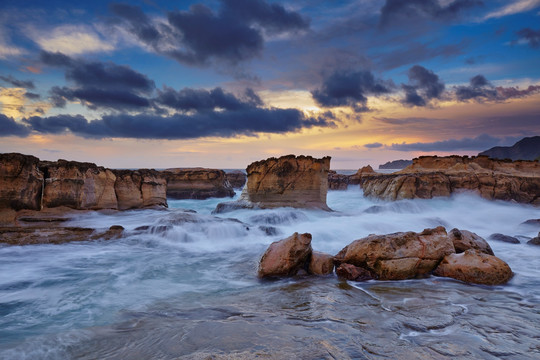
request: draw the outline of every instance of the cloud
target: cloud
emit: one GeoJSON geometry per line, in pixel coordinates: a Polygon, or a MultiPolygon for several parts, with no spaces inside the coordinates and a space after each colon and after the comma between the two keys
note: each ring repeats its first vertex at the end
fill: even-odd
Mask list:
{"type": "Polygon", "coordinates": [[[499,18],[524,12],[528,11],[540,6],[540,0],[514,0],[505,6],[501,8],[491,12],[484,16],[483,20],[487,20],[493,18],[499,18]]]}
{"type": "Polygon", "coordinates": [[[24,137],[29,135],[30,131],[27,127],[21,124],[17,123],[14,119],[3,114],[0,114],[0,136],[4,137],[7,136],[15,136],[24,137]]]}
{"type": "MultiPolygon", "coordinates": [[[[9,40],[5,30],[0,25],[0,59],[6,59],[12,57],[20,56],[26,54],[26,50],[18,47],[11,44],[9,40]]],[[[1,21],[4,21],[3,17],[1,21]]]]}
{"type": "Polygon", "coordinates": [[[525,89],[520,89],[517,87],[495,87],[482,75],[477,75],[470,79],[470,85],[466,86],[460,86],[454,87],[454,93],[457,100],[462,102],[466,102],[472,100],[479,102],[486,101],[502,101],[514,98],[520,98],[532,95],[536,93],[540,92],[540,86],[535,85],[531,85],[525,89]]]}
{"type": "Polygon", "coordinates": [[[161,116],[149,114],[129,115],[107,115],[98,120],[89,121],[80,115],[76,116],[64,115],[45,117],[34,116],[23,120],[29,128],[37,132],[47,134],[61,134],[68,131],[85,138],[109,138],[113,137],[147,139],[191,139],[203,137],[232,137],[241,135],[254,136],[258,133],[279,133],[296,132],[303,129],[317,126],[322,127],[335,127],[334,121],[327,119],[323,116],[317,117],[307,117],[300,111],[295,109],[259,108],[249,108],[236,111],[207,112],[192,115],[178,114],[167,116],[161,116]]]}
{"type": "Polygon", "coordinates": [[[151,103],[147,97],[155,90],[155,83],[145,75],[135,71],[129,67],[112,63],[92,62],[71,58],[65,54],[59,53],[42,52],[40,57],[42,62],[47,65],[64,68],[66,79],[74,83],[75,87],[54,87],[50,90],[52,103],[59,108],[65,106],[67,101],[74,101],[78,100],[91,109],[102,107],[119,110],[124,109],[149,107],[151,103]]]}
{"type": "Polygon", "coordinates": [[[41,115],[43,112],[51,107],[49,103],[43,102],[34,102],[39,96],[39,95],[27,92],[24,88],[4,88],[0,87],[0,106],[4,115],[15,118],[18,118],[26,116],[41,115]]]}
{"type": "Polygon", "coordinates": [[[58,52],[69,55],[78,55],[87,53],[106,52],[114,50],[114,45],[101,38],[91,27],[80,25],[62,25],[50,31],[46,31],[35,29],[29,30],[29,37],[39,45],[42,50],[50,52],[58,52]]]}
{"type": "Polygon", "coordinates": [[[120,19],[120,23],[140,41],[158,53],[172,58],[181,63],[196,66],[206,66],[216,62],[234,65],[260,55],[264,46],[264,32],[273,35],[304,30],[309,27],[309,22],[297,13],[286,9],[278,4],[271,4],[261,0],[222,0],[220,11],[216,13],[206,6],[201,4],[193,4],[188,11],[172,11],[167,13],[166,21],[158,22],[151,19],[138,7],[125,4],[114,4],[110,6],[112,12],[120,19]]]}
{"type": "Polygon", "coordinates": [[[464,53],[465,43],[463,42],[456,44],[441,45],[436,43],[434,45],[415,42],[408,42],[405,46],[401,46],[374,57],[374,61],[383,69],[388,70],[396,68],[405,65],[410,64],[424,60],[440,57],[448,58],[463,54],[464,53]]]}
{"type": "Polygon", "coordinates": [[[447,21],[455,18],[466,9],[484,4],[482,1],[468,0],[455,0],[450,2],[446,2],[446,6],[444,6],[437,0],[387,0],[381,10],[379,25],[385,27],[415,24],[419,21],[428,20],[432,20],[447,21]]]}
{"type": "Polygon", "coordinates": [[[530,28],[523,28],[516,33],[520,39],[515,42],[519,42],[522,41],[526,43],[532,48],[539,48],[540,46],[540,28],[539,30],[535,30],[530,28]]]}
{"type": "Polygon", "coordinates": [[[0,75],[0,80],[1,80],[14,86],[29,89],[35,89],[35,86],[33,82],[28,80],[26,81],[16,79],[12,76],[10,75],[6,77],[7,76],[4,76],[0,75]]]}
{"type": "Polygon", "coordinates": [[[375,143],[371,143],[363,145],[365,147],[371,149],[376,148],[380,148],[384,146],[382,143],[376,142],[375,143]]]}
{"type": "Polygon", "coordinates": [[[402,84],[402,87],[405,92],[405,98],[402,102],[406,105],[411,106],[425,106],[433,99],[439,99],[442,95],[445,88],[444,84],[434,72],[419,65],[415,65],[409,69],[408,74],[409,80],[409,84],[402,84]]]}
{"type": "MultiPolygon", "coordinates": [[[[423,142],[411,143],[405,143],[398,144],[394,143],[387,148],[391,150],[402,151],[424,151],[428,152],[439,151],[445,152],[460,151],[468,151],[485,150],[494,146],[500,145],[502,143],[507,144],[509,139],[503,139],[484,134],[483,134],[473,138],[451,139],[447,140],[422,143],[423,142]]],[[[518,139],[513,137],[510,141],[514,142],[518,139]]]]}
{"type": "Polygon", "coordinates": [[[392,84],[376,78],[370,71],[364,70],[357,71],[345,70],[337,70],[325,78],[321,88],[312,91],[312,97],[318,104],[324,107],[333,107],[346,106],[350,107],[357,112],[367,111],[367,95],[379,95],[391,92],[391,88],[392,84]]]}

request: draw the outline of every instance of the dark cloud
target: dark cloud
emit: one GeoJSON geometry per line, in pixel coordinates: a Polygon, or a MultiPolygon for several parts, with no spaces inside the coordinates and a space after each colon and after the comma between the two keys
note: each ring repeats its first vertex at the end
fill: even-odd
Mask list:
{"type": "Polygon", "coordinates": [[[421,142],[406,144],[408,143],[395,144],[395,143],[387,147],[390,149],[400,151],[423,151],[430,152],[437,151],[450,152],[455,151],[484,150],[500,144],[503,142],[507,143],[508,139],[497,138],[486,134],[483,134],[477,137],[471,138],[453,139],[433,142],[421,143],[421,142]]]}
{"type": "Polygon", "coordinates": [[[0,136],[4,137],[5,136],[16,136],[23,137],[28,135],[30,131],[27,127],[21,124],[17,123],[14,119],[3,114],[0,114],[0,136]]]}
{"type": "Polygon", "coordinates": [[[118,110],[149,107],[151,102],[146,98],[155,90],[155,83],[145,75],[135,71],[129,67],[112,63],[92,62],[71,58],[61,53],[51,53],[43,51],[40,56],[41,61],[45,64],[65,69],[65,78],[74,83],[75,87],[53,87],[50,92],[53,105],[59,107],[65,106],[68,101],[80,101],[89,108],[94,109],[101,107],[118,110]]]}
{"type": "Polygon", "coordinates": [[[382,143],[377,142],[373,143],[366,144],[363,146],[370,149],[375,148],[380,148],[384,146],[382,143]]]}
{"type": "Polygon", "coordinates": [[[80,115],[76,116],[64,115],[45,117],[31,117],[24,120],[30,128],[40,133],[57,134],[69,131],[79,136],[89,138],[108,138],[113,137],[155,139],[191,139],[210,136],[225,137],[231,137],[241,135],[253,136],[257,133],[281,133],[294,132],[315,126],[326,127],[335,127],[334,121],[327,119],[323,116],[317,117],[306,117],[301,111],[294,109],[278,109],[250,108],[236,111],[209,112],[192,115],[177,114],[170,116],[162,116],[142,114],[138,115],[107,115],[98,120],[89,121],[80,115]]]}
{"type": "Polygon", "coordinates": [[[519,98],[529,96],[540,92],[540,86],[532,85],[524,89],[520,89],[517,87],[495,87],[482,75],[478,75],[470,79],[470,84],[467,86],[458,86],[454,88],[456,98],[459,101],[465,102],[471,100],[479,102],[486,101],[502,101],[514,98],[519,98]]]}
{"type": "Polygon", "coordinates": [[[41,96],[38,94],[30,92],[26,92],[25,95],[25,97],[31,100],[35,100],[40,99],[41,96]]]}
{"type": "Polygon", "coordinates": [[[391,88],[392,84],[378,79],[369,71],[364,70],[358,71],[339,70],[334,72],[324,79],[323,83],[321,88],[311,92],[312,96],[317,103],[324,107],[349,106],[357,112],[367,111],[367,95],[379,95],[391,92],[391,88]]]}
{"type": "Polygon", "coordinates": [[[12,85],[16,87],[20,87],[28,89],[35,89],[35,85],[33,81],[26,81],[15,79],[12,75],[6,76],[8,77],[0,75],[0,80],[1,80],[12,85]]]}
{"type": "Polygon", "coordinates": [[[477,6],[482,5],[483,1],[469,0],[455,0],[444,6],[437,0],[387,0],[381,10],[381,15],[379,21],[380,26],[385,27],[407,25],[415,24],[419,21],[426,20],[433,20],[446,21],[454,19],[465,10],[477,6]]]}
{"type": "Polygon", "coordinates": [[[539,30],[535,30],[530,28],[524,28],[520,30],[517,33],[519,40],[525,41],[531,48],[539,48],[540,46],[540,28],[539,30]]]}
{"type": "Polygon", "coordinates": [[[378,66],[386,70],[394,69],[401,66],[439,57],[448,58],[463,54],[466,46],[465,42],[454,44],[449,44],[443,45],[435,43],[433,44],[428,44],[403,40],[407,44],[373,57],[378,66]]]}
{"type": "Polygon", "coordinates": [[[139,7],[123,4],[111,4],[111,11],[127,24],[127,30],[134,34],[142,42],[150,46],[158,53],[165,55],[185,64],[199,66],[204,66],[216,61],[234,65],[260,55],[264,46],[263,33],[276,34],[298,31],[309,28],[309,22],[296,12],[289,11],[279,4],[271,4],[261,0],[222,0],[220,11],[216,13],[206,6],[201,4],[193,4],[188,11],[172,11],[167,13],[167,23],[156,24],[149,19],[139,7]]]}
{"type": "Polygon", "coordinates": [[[225,92],[222,88],[218,87],[212,90],[197,89],[185,88],[178,91],[167,87],[162,91],[158,89],[158,95],[154,100],[157,104],[166,106],[173,109],[186,112],[189,111],[195,111],[199,112],[206,111],[213,111],[217,109],[232,110],[238,110],[251,108],[262,105],[262,101],[252,89],[247,89],[245,99],[240,99],[231,93],[225,92]]]}
{"type": "Polygon", "coordinates": [[[402,87],[405,92],[405,98],[402,102],[406,105],[411,106],[426,106],[431,99],[437,99],[441,98],[445,88],[444,84],[434,72],[418,65],[415,65],[409,69],[408,74],[409,80],[409,84],[402,84],[402,87]]]}

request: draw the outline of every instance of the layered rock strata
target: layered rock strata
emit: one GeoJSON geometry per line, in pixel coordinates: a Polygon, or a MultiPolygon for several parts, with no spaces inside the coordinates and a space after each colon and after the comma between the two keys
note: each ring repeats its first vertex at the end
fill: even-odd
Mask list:
{"type": "Polygon", "coordinates": [[[118,209],[122,210],[151,207],[167,207],[166,191],[167,187],[166,179],[157,170],[140,169],[138,170],[115,170],[113,171],[116,176],[116,180],[114,186],[118,203],[118,209]]]}
{"type": "Polygon", "coordinates": [[[33,156],[29,156],[16,153],[8,153],[4,154],[0,154],[0,209],[10,209],[15,210],[28,209],[37,210],[41,209],[41,203],[44,181],[43,173],[39,169],[39,159],[33,156]]]}
{"type": "Polygon", "coordinates": [[[212,197],[232,197],[235,193],[223,170],[199,168],[177,168],[173,169],[168,169],[162,172],[167,182],[167,197],[175,199],[206,199],[212,197]]]}
{"type": "Polygon", "coordinates": [[[535,161],[524,161],[494,160],[484,156],[472,157],[451,156],[447,157],[427,156],[414,159],[412,165],[398,172],[390,174],[365,174],[361,176],[360,183],[365,196],[389,200],[411,199],[418,198],[427,199],[439,196],[449,196],[454,193],[462,191],[472,191],[489,200],[505,200],[536,205],[540,205],[540,163],[535,161]]]}

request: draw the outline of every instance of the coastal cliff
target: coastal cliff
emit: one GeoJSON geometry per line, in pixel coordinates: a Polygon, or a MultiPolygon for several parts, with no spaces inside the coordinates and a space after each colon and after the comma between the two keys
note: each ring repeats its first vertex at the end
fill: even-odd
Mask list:
{"type": "Polygon", "coordinates": [[[540,205],[540,163],[536,161],[523,161],[497,160],[491,159],[486,156],[471,157],[451,156],[447,157],[423,156],[413,160],[413,164],[398,172],[390,174],[367,174],[362,176],[360,182],[365,196],[388,200],[411,199],[418,198],[427,199],[439,196],[449,196],[454,193],[462,191],[472,191],[489,200],[503,200],[536,205],[540,205]]]}
{"type": "Polygon", "coordinates": [[[199,168],[176,168],[164,170],[162,173],[167,182],[167,197],[175,199],[206,199],[212,197],[232,197],[235,193],[223,170],[199,168]]]}

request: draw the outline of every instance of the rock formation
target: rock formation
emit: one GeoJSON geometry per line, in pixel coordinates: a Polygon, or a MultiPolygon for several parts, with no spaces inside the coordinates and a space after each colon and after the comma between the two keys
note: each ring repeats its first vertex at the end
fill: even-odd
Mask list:
{"type": "Polygon", "coordinates": [[[414,278],[428,274],[432,272],[444,256],[455,252],[454,247],[443,226],[432,229],[427,229],[420,233],[411,232],[382,235],[373,235],[354,241],[339,252],[336,256],[336,262],[351,264],[365,269],[374,274],[379,280],[396,280],[414,278]]]}
{"type": "Polygon", "coordinates": [[[233,189],[242,189],[244,186],[247,180],[247,176],[246,175],[243,171],[237,171],[239,170],[235,171],[227,172],[225,174],[226,178],[229,182],[233,189]]]}
{"type": "Polygon", "coordinates": [[[331,255],[316,251],[312,251],[311,258],[309,262],[308,271],[309,274],[318,275],[328,275],[333,273],[334,265],[334,257],[331,255]]]}
{"type": "Polygon", "coordinates": [[[226,178],[224,170],[197,168],[176,168],[174,169],[167,169],[162,172],[167,181],[167,197],[175,199],[206,199],[212,197],[232,197],[235,193],[232,187],[226,178]]]}
{"type": "Polygon", "coordinates": [[[312,208],[330,210],[326,204],[326,198],[328,187],[328,175],[330,164],[330,157],[325,157],[321,159],[316,159],[310,156],[300,156],[289,155],[278,158],[271,158],[250,164],[247,168],[247,183],[238,202],[232,202],[219,204],[215,211],[216,213],[242,208],[275,208],[279,207],[312,208]]]}
{"type": "Polygon", "coordinates": [[[39,169],[39,159],[33,156],[29,156],[16,153],[9,153],[5,154],[0,154],[0,209],[10,209],[15,210],[28,209],[39,210],[41,207],[41,200],[44,181],[43,173],[39,169]]]}
{"type": "Polygon", "coordinates": [[[140,169],[138,170],[115,170],[113,171],[116,176],[116,180],[114,186],[118,203],[118,209],[123,210],[159,206],[167,207],[166,190],[167,185],[165,179],[158,170],[140,169]]]}
{"type": "Polygon", "coordinates": [[[487,199],[494,200],[509,200],[536,205],[540,205],[540,163],[531,161],[517,161],[493,160],[483,156],[469,158],[457,156],[442,157],[432,156],[425,156],[413,160],[412,165],[398,172],[390,174],[367,174],[362,176],[360,182],[365,196],[391,200],[422,198],[426,199],[441,196],[447,196],[460,191],[472,191],[487,199]]]}
{"type": "Polygon", "coordinates": [[[302,234],[294,233],[293,235],[285,239],[272,243],[263,255],[260,261],[258,271],[258,276],[262,278],[269,277],[273,277],[294,276],[302,269],[306,270],[306,267],[312,253],[311,243],[312,237],[309,233],[302,234]]]}
{"type": "Polygon", "coordinates": [[[349,180],[349,175],[342,174],[338,174],[335,170],[330,170],[328,174],[328,189],[331,190],[345,190],[348,188],[349,180]]]}
{"type": "Polygon", "coordinates": [[[449,240],[450,239],[454,246],[456,253],[461,253],[471,249],[490,255],[494,255],[493,251],[487,241],[481,237],[476,234],[466,230],[459,230],[455,228],[448,233],[449,240]]]}
{"type": "Polygon", "coordinates": [[[434,272],[435,276],[449,277],[471,283],[490,285],[497,285],[505,283],[513,276],[511,269],[504,261],[494,256],[483,253],[471,249],[459,254],[451,254],[445,257],[434,272]]]}

